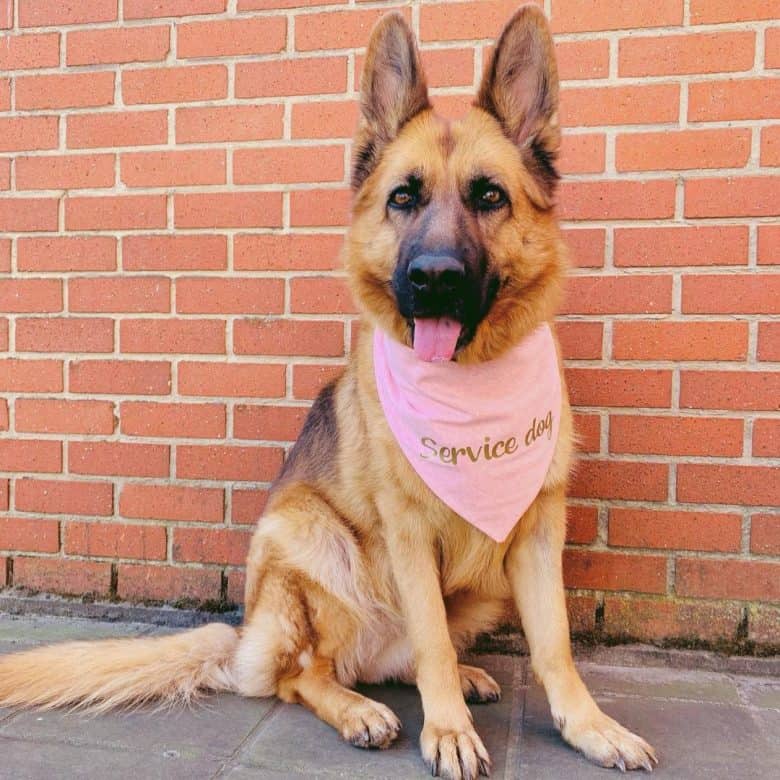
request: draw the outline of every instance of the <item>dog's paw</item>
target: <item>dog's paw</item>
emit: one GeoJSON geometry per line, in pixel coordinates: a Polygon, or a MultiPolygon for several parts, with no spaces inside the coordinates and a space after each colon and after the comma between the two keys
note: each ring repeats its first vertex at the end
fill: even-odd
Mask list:
{"type": "Polygon", "coordinates": [[[645,740],[629,731],[598,709],[590,718],[571,722],[560,719],[561,732],[564,739],[581,752],[592,762],[604,767],[615,767],[622,771],[634,769],[643,769],[650,772],[658,761],[654,749],[645,740]]]}
{"type": "Polygon", "coordinates": [[[501,689],[497,682],[486,672],[482,668],[459,664],[460,679],[464,697],[468,703],[486,703],[499,701],[501,694],[501,689]]]}
{"type": "Polygon", "coordinates": [[[425,724],[420,741],[422,754],[433,775],[451,780],[475,780],[480,776],[489,776],[491,762],[488,754],[481,740],[472,727],[458,731],[441,729],[425,724]]]}
{"type": "Polygon", "coordinates": [[[385,749],[396,739],[401,727],[400,721],[390,709],[381,703],[367,699],[359,703],[352,704],[343,711],[339,729],[342,736],[346,741],[358,747],[385,749]]]}

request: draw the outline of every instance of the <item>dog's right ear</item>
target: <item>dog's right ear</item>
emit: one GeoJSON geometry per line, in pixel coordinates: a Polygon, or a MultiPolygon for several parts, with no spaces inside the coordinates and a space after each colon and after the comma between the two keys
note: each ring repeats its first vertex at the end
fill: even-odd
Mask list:
{"type": "Polygon", "coordinates": [[[375,167],[383,147],[394,139],[404,124],[421,111],[430,107],[426,84],[415,39],[403,16],[397,11],[384,16],[374,28],[369,45],[362,76],[360,97],[361,121],[355,146],[352,182],[356,190],[375,167]]]}

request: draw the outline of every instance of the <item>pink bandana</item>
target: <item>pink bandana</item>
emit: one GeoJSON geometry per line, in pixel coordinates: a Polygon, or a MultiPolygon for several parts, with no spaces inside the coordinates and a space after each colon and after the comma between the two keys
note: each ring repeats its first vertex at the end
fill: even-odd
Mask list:
{"type": "Polygon", "coordinates": [[[472,365],[420,360],[412,349],[398,343],[376,328],[374,335],[374,363],[378,394],[389,426],[410,464],[433,492],[456,513],[497,542],[503,541],[538,494],[550,465],[558,435],[561,404],[561,387],[555,347],[549,325],[542,325],[499,359],[472,365]]]}

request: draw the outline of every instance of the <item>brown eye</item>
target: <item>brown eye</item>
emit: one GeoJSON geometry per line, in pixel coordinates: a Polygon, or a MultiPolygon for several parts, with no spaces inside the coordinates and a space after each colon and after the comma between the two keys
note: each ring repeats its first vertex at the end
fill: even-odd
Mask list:
{"type": "Polygon", "coordinates": [[[388,205],[394,208],[402,210],[410,209],[416,205],[417,201],[416,195],[411,192],[408,187],[399,187],[392,191],[389,197],[388,205]]]}
{"type": "Polygon", "coordinates": [[[477,211],[487,212],[499,209],[508,204],[508,198],[504,190],[500,186],[483,177],[474,180],[471,184],[468,198],[473,209],[477,211]]]}
{"type": "Polygon", "coordinates": [[[503,193],[497,188],[489,188],[484,192],[482,196],[482,200],[486,203],[492,205],[496,205],[500,203],[503,199],[503,193]]]}

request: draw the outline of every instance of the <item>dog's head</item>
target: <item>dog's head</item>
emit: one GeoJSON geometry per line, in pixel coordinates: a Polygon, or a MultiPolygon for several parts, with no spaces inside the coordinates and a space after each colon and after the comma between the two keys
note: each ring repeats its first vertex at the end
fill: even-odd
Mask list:
{"type": "Polygon", "coordinates": [[[420,358],[471,362],[495,358],[553,313],[557,304],[562,273],[562,250],[551,205],[557,176],[553,163],[559,145],[557,73],[553,45],[545,17],[535,6],[525,6],[510,21],[499,39],[473,107],[464,119],[451,124],[432,112],[415,39],[400,14],[386,15],[374,29],[362,75],[360,124],[356,138],[353,165],[354,210],[346,248],[346,262],[354,295],[369,319],[405,344],[413,345],[420,358]]]}

